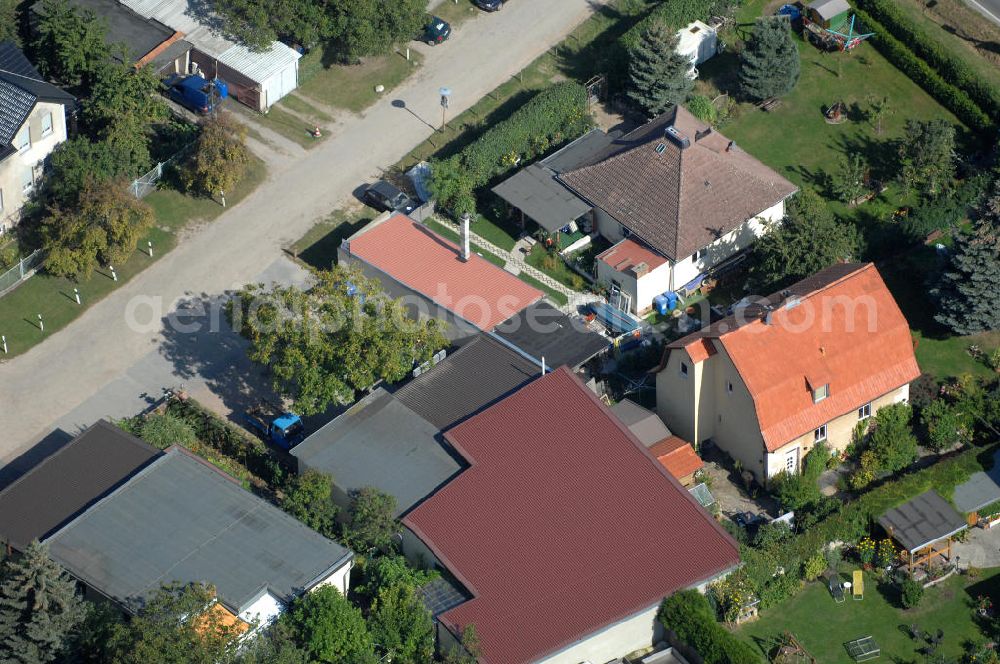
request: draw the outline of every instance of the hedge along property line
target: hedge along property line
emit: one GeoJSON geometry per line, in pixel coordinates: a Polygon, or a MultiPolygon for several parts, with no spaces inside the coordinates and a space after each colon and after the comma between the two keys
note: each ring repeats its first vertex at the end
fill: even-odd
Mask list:
{"type": "Polygon", "coordinates": [[[954,55],[947,53],[938,41],[897,9],[896,0],[856,0],[858,6],[879,23],[895,37],[903,43],[953,85],[964,91],[995,123],[1000,122],[1000,90],[980,78],[969,65],[954,55]]]}
{"type": "Polygon", "coordinates": [[[804,559],[820,550],[832,541],[855,541],[868,534],[869,528],[884,512],[905,502],[930,489],[936,490],[947,499],[951,496],[956,486],[967,480],[973,473],[985,469],[978,456],[991,457],[997,445],[986,448],[971,448],[925,469],[914,472],[871,490],[852,502],[847,503],[837,512],[787,543],[783,550],[787,556],[798,559],[804,559]]]}
{"type": "Polygon", "coordinates": [[[919,57],[902,42],[894,37],[888,29],[859,7],[855,13],[866,28],[875,34],[874,45],[887,59],[973,130],[983,132],[993,127],[990,118],[971,98],[966,92],[948,82],[924,60],[919,57]]]}
{"type": "Polygon", "coordinates": [[[518,159],[529,159],[546,152],[548,148],[580,135],[591,125],[587,111],[587,92],[583,86],[575,82],[562,82],[539,93],[505,120],[490,128],[477,140],[464,148],[459,154],[460,161],[467,168],[477,187],[485,185],[493,178],[508,172],[518,165],[518,159]]]}
{"type": "Polygon", "coordinates": [[[714,13],[721,3],[717,0],[668,0],[658,6],[644,19],[638,22],[621,37],[619,41],[626,51],[631,51],[639,42],[643,32],[655,24],[660,23],[676,30],[680,30],[695,20],[707,20],[714,13]]]}

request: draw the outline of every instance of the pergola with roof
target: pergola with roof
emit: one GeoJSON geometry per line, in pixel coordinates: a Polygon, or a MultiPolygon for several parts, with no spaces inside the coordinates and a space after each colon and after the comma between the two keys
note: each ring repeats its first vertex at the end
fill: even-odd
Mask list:
{"type": "Polygon", "coordinates": [[[932,489],[903,504],[888,511],[879,519],[879,523],[904,549],[903,553],[908,559],[908,568],[911,573],[919,565],[929,563],[938,556],[951,561],[951,544],[953,536],[967,527],[965,519],[943,498],[932,489]]]}

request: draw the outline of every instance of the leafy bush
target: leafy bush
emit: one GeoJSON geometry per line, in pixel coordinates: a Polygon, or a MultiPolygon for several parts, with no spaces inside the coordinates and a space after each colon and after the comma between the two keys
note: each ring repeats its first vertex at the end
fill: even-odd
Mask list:
{"type": "Polygon", "coordinates": [[[913,52],[906,44],[892,35],[889,30],[865,11],[859,8],[855,13],[866,29],[874,33],[873,44],[886,58],[972,129],[982,131],[989,129],[991,125],[990,119],[968,94],[954,85],[913,52]]]}
{"type": "Polygon", "coordinates": [[[374,656],[374,642],[360,610],[352,605],[334,586],[326,585],[306,594],[295,601],[290,610],[285,613],[282,618],[295,635],[298,642],[305,646],[314,661],[325,662],[348,662],[359,664],[372,664],[377,660],[374,656]]]}
{"type": "Polygon", "coordinates": [[[159,414],[153,413],[148,416],[139,424],[135,433],[141,438],[150,444],[163,449],[175,444],[188,447],[197,442],[197,436],[193,427],[187,422],[174,414],[168,413],[159,414]]]}
{"type": "Polygon", "coordinates": [[[1000,91],[980,76],[963,60],[948,52],[942,44],[905,15],[894,0],[858,0],[858,6],[881,24],[890,33],[901,42],[908,45],[911,50],[950,83],[961,90],[995,122],[1000,121],[1000,91]]]}
{"type": "Polygon", "coordinates": [[[903,607],[907,609],[917,607],[924,594],[924,589],[922,585],[907,574],[901,581],[899,585],[900,595],[900,600],[903,607]]]}
{"type": "Polygon", "coordinates": [[[974,426],[974,422],[971,414],[965,411],[957,404],[950,403],[942,398],[933,401],[921,410],[921,419],[927,430],[927,446],[936,451],[940,452],[951,447],[956,444],[967,444],[971,443],[974,426]]]}
{"type": "Polygon", "coordinates": [[[707,124],[714,124],[717,119],[717,110],[709,97],[701,95],[696,95],[689,98],[686,104],[687,109],[696,117],[703,122],[707,124]]]}
{"type": "Polygon", "coordinates": [[[694,590],[686,590],[674,594],[664,600],[658,615],[660,621],[666,628],[675,632],[679,639],[697,651],[706,664],[757,664],[761,661],[750,645],[738,639],[718,623],[706,597],[694,590]]]}
{"type": "Polygon", "coordinates": [[[827,567],[827,561],[822,552],[818,552],[804,561],[802,568],[802,576],[807,581],[812,581],[819,577],[827,567]]]}
{"type": "Polygon", "coordinates": [[[281,505],[284,510],[309,527],[328,537],[336,537],[336,517],[339,511],[332,499],[332,481],[330,476],[310,468],[303,473],[290,476],[281,505]]]}
{"type": "Polygon", "coordinates": [[[873,452],[879,470],[893,472],[903,469],[917,458],[917,442],[910,425],[912,409],[907,403],[897,403],[880,408],[875,417],[875,423],[870,436],[869,449],[873,452]]]}

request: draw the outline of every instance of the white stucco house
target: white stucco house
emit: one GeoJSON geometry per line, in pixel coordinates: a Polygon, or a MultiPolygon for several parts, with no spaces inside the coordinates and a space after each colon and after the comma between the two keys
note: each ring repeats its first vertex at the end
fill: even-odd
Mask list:
{"type": "Polygon", "coordinates": [[[46,160],[56,147],[67,139],[67,116],[75,110],[76,101],[74,97],[44,80],[35,68],[12,42],[0,42],[0,235],[9,230],[19,221],[21,211],[39,183],[46,160]]]}

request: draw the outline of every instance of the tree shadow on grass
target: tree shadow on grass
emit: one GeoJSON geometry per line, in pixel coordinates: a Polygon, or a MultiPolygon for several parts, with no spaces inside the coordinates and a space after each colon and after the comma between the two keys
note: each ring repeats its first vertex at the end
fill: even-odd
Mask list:
{"type": "Polygon", "coordinates": [[[302,251],[296,257],[316,269],[327,270],[331,269],[337,262],[337,251],[342,242],[370,222],[371,218],[366,217],[352,222],[344,222],[335,227],[331,231],[302,251]]]}

